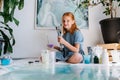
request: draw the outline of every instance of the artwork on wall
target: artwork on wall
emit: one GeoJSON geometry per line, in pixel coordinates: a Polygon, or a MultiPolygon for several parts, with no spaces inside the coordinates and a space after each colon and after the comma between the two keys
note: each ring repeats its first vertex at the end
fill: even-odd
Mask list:
{"type": "Polygon", "coordinates": [[[77,6],[80,1],[81,0],[36,0],[36,5],[35,20],[35,29],[55,29],[56,26],[60,26],[61,22],[61,18],[64,12],[72,12],[74,14],[76,21],[77,24],[80,29],[88,29],[88,8],[84,8],[82,7],[78,9],[77,10],[77,6]]]}

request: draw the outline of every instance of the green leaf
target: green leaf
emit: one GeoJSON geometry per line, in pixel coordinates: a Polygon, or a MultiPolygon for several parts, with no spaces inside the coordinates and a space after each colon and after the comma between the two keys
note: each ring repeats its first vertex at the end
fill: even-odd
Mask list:
{"type": "Polygon", "coordinates": [[[6,26],[7,27],[0,27],[3,28],[8,31],[11,37],[9,38],[12,39],[12,45],[16,44],[15,43],[15,40],[13,35],[13,31],[11,27],[10,29],[10,26],[7,24],[3,22],[0,22],[6,26]]]}
{"type": "Polygon", "coordinates": [[[7,23],[8,23],[10,18],[9,15],[10,14],[4,13],[3,12],[4,16],[3,14],[4,22],[7,23]]]}
{"type": "Polygon", "coordinates": [[[14,0],[9,0],[9,7],[12,8],[14,7],[14,0]]]}
{"type": "Polygon", "coordinates": [[[0,55],[2,55],[2,49],[0,49],[0,55]]]}
{"type": "Polygon", "coordinates": [[[2,55],[2,50],[3,40],[4,39],[0,38],[0,55],[2,55]]]}
{"type": "Polygon", "coordinates": [[[13,16],[13,19],[16,25],[18,26],[19,25],[19,21],[15,18],[13,16]]]}
{"type": "Polygon", "coordinates": [[[24,5],[24,0],[20,0],[18,8],[19,10],[23,9],[24,5]]]}
{"type": "Polygon", "coordinates": [[[4,0],[3,10],[5,14],[9,14],[9,0],[4,0]]]}
{"type": "Polygon", "coordinates": [[[6,42],[8,43],[7,52],[8,52],[12,53],[13,51],[12,44],[11,46],[10,42],[6,42]]]}
{"type": "Polygon", "coordinates": [[[1,17],[3,15],[1,11],[0,14],[1,17]]]}
{"type": "Polygon", "coordinates": [[[120,4],[118,5],[119,7],[120,5],[120,4]]]}
{"type": "Polygon", "coordinates": [[[13,19],[15,9],[15,5],[11,10],[10,15],[11,18],[13,19]]]}
{"type": "Polygon", "coordinates": [[[1,23],[5,25],[5,28],[9,29],[10,28],[11,29],[8,24],[4,22],[0,22],[1,23]]]}
{"type": "Polygon", "coordinates": [[[7,51],[12,52],[12,44],[11,46],[9,38],[1,29],[0,32],[2,35],[5,42],[3,43],[5,43],[4,46],[4,53],[3,51],[4,55],[7,51]]]}
{"type": "Polygon", "coordinates": [[[6,42],[5,41],[4,50],[4,54],[6,54],[8,52],[12,53],[13,51],[12,44],[11,46],[10,41],[6,42]]]}
{"type": "MultiPolygon", "coordinates": [[[[12,46],[15,44],[15,39],[13,33],[13,29],[11,27],[13,26],[9,26],[8,23],[8,22],[12,22],[13,23],[14,22],[18,27],[19,23],[19,22],[14,16],[15,9],[18,7],[19,10],[23,9],[24,5],[24,0],[3,0],[3,9],[4,10],[0,11],[0,17],[4,18],[2,19],[0,19],[0,23],[2,23],[2,25],[0,25],[0,38],[1,36],[4,40],[5,45],[4,46],[4,54],[7,52],[12,52],[13,50],[12,46]],[[7,30],[7,34],[6,32],[7,30]]],[[[0,54],[1,56],[1,52],[0,50],[0,54]]]]}

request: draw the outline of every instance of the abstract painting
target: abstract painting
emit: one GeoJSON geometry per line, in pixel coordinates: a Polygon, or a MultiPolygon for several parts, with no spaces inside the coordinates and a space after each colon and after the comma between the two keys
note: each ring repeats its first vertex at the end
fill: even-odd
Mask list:
{"type": "Polygon", "coordinates": [[[77,10],[78,5],[80,2],[80,0],[36,0],[36,5],[35,20],[35,28],[38,29],[55,29],[55,27],[57,27],[61,25],[61,20],[62,20],[61,18],[63,14],[63,13],[68,12],[72,12],[74,14],[75,18],[77,24],[80,29],[88,29],[88,8],[85,8],[81,7],[78,9],[77,10]]]}

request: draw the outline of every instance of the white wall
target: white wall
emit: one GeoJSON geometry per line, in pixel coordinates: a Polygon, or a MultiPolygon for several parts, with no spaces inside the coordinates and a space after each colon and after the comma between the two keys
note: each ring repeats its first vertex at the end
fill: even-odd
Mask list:
{"type": "MultiPolygon", "coordinates": [[[[14,26],[14,34],[16,41],[16,43],[14,47],[14,54],[13,52],[12,57],[18,57],[16,58],[23,57],[33,57],[38,56],[40,55],[40,51],[44,49],[46,49],[47,40],[47,36],[45,35],[48,35],[49,41],[50,42],[56,45],[58,45],[56,37],[57,37],[56,31],[54,30],[35,30],[34,27],[34,20],[35,16],[34,18],[35,10],[35,0],[25,0],[25,5],[23,10],[19,11],[16,12],[15,15],[20,21],[20,23],[19,27],[14,26]]],[[[103,17],[105,17],[102,13],[102,9],[100,8],[100,4],[99,6],[91,7],[89,9],[89,29],[81,29],[82,32],[84,36],[84,49],[86,53],[87,51],[86,47],[89,46],[93,46],[99,43],[103,43],[102,34],[101,36],[101,31],[100,27],[99,22],[103,17]]]]}

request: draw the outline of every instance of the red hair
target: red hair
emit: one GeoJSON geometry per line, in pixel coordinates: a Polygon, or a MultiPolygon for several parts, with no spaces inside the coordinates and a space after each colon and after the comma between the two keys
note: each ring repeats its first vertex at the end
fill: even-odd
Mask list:
{"type": "MultiPolygon", "coordinates": [[[[67,12],[63,14],[62,19],[62,23],[63,21],[63,17],[66,16],[71,17],[72,20],[75,20],[75,18],[72,12],[67,12]]],[[[70,33],[73,34],[75,30],[79,30],[77,27],[76,23],[74,21],[74,25],[73,23],[72,26],[70,30],[70,33]]],[[[67,31],[63,26],[63,33],[64,35],[67,31]]]]}

